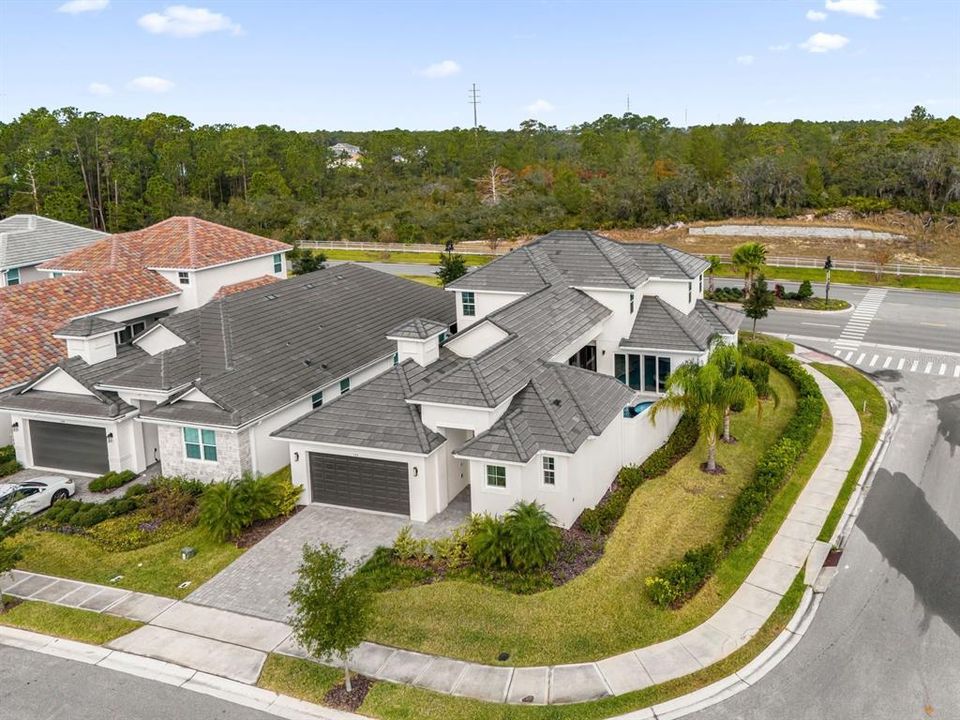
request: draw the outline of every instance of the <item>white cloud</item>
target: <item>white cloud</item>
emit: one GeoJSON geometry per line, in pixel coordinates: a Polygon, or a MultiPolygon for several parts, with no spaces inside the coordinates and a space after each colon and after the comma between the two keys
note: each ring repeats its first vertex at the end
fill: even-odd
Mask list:
{"type": "Polygon", "coordinates": [[[461,66],[453,60],[444,60],[430,65],[420,71],[419,74],[425,77],[434,79],[450,77],[459,74],[461,70],[461,66]]]}
{"type": "Polygon", "coordinates": [[[106,96],[113,93],[112,87],[106,84],[98,82],[91,82],[88,86],[88,92],[95,95],[102,96],[106,96]]]}
{"type": "Polygon", "coordinates": [[[552,112],[555,108],[553,104],[546,100],[542,99],[538,99],[526,106],[526,110],[533,115],[535,115],[552,112]]]}
{"type": "Polygon", "coordinates": [[[817,22],[826,20],[827,16],[825,12],[814,10],[808,10],[806,14],[806,19],[812,21],[817,22]]]}
{"type": "Polygon", "coordinates": [[[773,52],[782,52],[788,50],[791,46],[788,42],[783,44],[769,46],[769,50],[773,52]]]}
{"type": "Polygon", "coordinates": [[[71,0],[58,7],[58,12],[73,14],[78,14],[86,12],[96,12],[105,9],[109,4],[109,0],[71,0]]]}
{"type": "Polygon", "coordinates": [[[170,80],[155,76],[143,76],[132,79],[128,85],[129,89],[155,93],[166,93],[174,87],[174,83],[170,80]]]}
{"type": "Polygon", "coordinates": [[[848,44],[849,38],[842,35],[819,32],[807,38],[807,40],[799,46],[811,53],[824,53],[842,48],[848,44]]]}
{"type": "Polygon", "coordinates": [[[175,5],[166,8],[162,13],[150,13],[139,18],[138,23],[142,28],[153,34],[165,34],[177,37],[195,37],[207,33],[225,31],[237,35],[242,33],[242,28],[228,17],[220,13],[216,13],[204,8],[195,8],[182,5],[175,5]]]}
{"type": "Polygon", "coordinates": [[[753,64],[755,59],[753,55],[741,55],[736,58],[737,64],[748,66],[753,64]]]}
{"type": "Polygon", "coordinates": [[[878,0],[826,0],[825,5],[826,9],[833,12],[839,12],[872,19],[878,19],[880,10],[884,7],[878,0]]]}

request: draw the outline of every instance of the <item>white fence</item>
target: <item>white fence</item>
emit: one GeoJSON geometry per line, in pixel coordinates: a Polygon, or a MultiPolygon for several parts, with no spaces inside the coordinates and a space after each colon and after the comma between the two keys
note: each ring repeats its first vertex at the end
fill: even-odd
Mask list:
{"type": "MultiPolygon", "coordinates": [[[[443,251],[443,246],[434,244],[411,244],[341,241],[343,242],[303,242],[303,247],[324,250],[343,250],[366,251],[380,253],[402,252],[411,253],[437,253],[443,251]]],[[[883,265],[883,273],[889,275],[901,275],[960,278],[960,268],[954,267],[891,262],[883,265]]],[[[802,257],[768,256],[766,265],[770,267],[822,268],[826,257],[802,257]]],[[[873,273],[877,271],[877,263],[867,260],[855,260],[833,259],[833,269],[873,273]]],[[[469,242],[456,244],[455,248],[456,252],[496,256],[509,251],[506,247],[499,247],[493,252],[486,243],[469,242]]],[[[731,259],[729,254],[717,254],[723,262],[729,263],[731,259]]]]}

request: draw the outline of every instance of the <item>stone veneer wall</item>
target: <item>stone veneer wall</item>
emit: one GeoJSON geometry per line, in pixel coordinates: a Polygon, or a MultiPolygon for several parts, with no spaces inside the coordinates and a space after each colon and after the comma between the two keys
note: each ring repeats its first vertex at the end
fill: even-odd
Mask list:
{"type": "Polygon", "coordinates": [[[220,430],[215,430],[218,458],[216,462],[186,459],[182,427],[177,426],[159,425],[158,429],[162,474],[169,476],[180,476],[197,479],[208,482],[237,478],[252,468],[251,452],[248,432],[233,433],[220,430]]]}

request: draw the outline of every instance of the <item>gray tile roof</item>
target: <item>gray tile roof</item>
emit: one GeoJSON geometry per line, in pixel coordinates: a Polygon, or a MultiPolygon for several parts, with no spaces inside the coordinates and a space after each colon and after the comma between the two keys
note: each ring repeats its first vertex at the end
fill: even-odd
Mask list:
{"type": "Polygon", "coordinates": [[[726,334],[731,334],[738,330],[745,318],[744,313],[735,309],[701,299],[695,303],[695,311],[710,325],[714,332],[726,334]]]}
{"type": "MultiPolygon", "coordinates": [[[[138,367],[112,377],[104,384],[112,386],[172,389],[189,380],[241,424],[286,405],[373,362],[393,354],[397,342],[387,339],[388,332],[413,317],[428,317],[440,322],[455,323],[454,297],[449,293],[355,264],[345,264],[223,297],[194,310],[174,315],[160,321],[188,344],[160,353],[138,367]]],[[[177,403],[164,410],[161,404],[147,416],[175,419],[177,403]]]]}
{"type": "Polygon", "coordinates": [[[35,215],[14,215],[0,221],[0,269],[34,265],[108,237],[106,233],[35,215]]]}
{"type": "Polygon", "coordinates": [[[641,301],[633,327],[629,337],[621,340],[620,347],[625,348],[677,350],[684,351],[703,351],[708,348],[710,339],[716,332],[695,308],[688,316],[656,296],[644,296],[641,301]]]}
{"type": "Polygon", "coordinates": [[[447,285],[448,288],[466,290],[533,291],[550,284],[562,284],[581,287],[636,288],[649,277],[642,267],[624,250],[624,246],[608,238],[582,230],[571,231],[559,230],[545,235],[525,246],[509,253],[447,285]]]}
{"type": "Polygon", "coordinates": [[[549,359],[610,314],[610,309],[578,290],[562,285],[554,285],[521,298],[487,316],[482,322],[490,322],[505,331],[508,336],[488,349],[471,358],[462,358],[431,366],[412,397],[413,401],[486,407],[495,407],[505,401],[528,382],[541,360],[549,359]]]}
{"type": "Polygon", "coordinates": [[[423,318],[414,318],[387,332],[387,336],[393,338],[399,338],[424,340],[440,333],[449,331],[449,323],[445,323],[423,318]]]}
{"type": "Polygon", "coordinates": [[[141,417],[159,420],[167,420],[181,423],[230,427],[240,424],[239,418],[235,412],[225,410],[217,405],[206,402],[185,400],[161,404],[146,413],[142,413],[141,417]]]}
{"type": "Polygon", "coordinates": [[[623,250],[631,257],[652,277],[671,279],[691,279],[697,277],[709,268],[709,263],[704,259],[665,245],[656,243],[620,243],[623,250]]]}
{"type": "Polygon", "coordinates": [[[456,454],[468,457],[526,463],[539,452],[575,453],[587,438],[600,435],[637,393],[610,376],[557,363],[540,363],[538,371],[530,381],[513,399],[505,414],[488,430],[467,442],[456,454]]]}
{"type": "Polygon", "coordinates": [[[272,434],[281,438],[360,447],[368,447],[421,454],[428,454],[444,443],[446,439],[423,425],[419,407],[406,402],[412,386],[425,371],[412,360],[407,360],[356,389],[342,395],[272,434]]]}
{"type": "Polygon", "coordinates": [[[75,319],[55,331],[54,335],[71,337],[76,338],[84,338],[108,332],[116,332],[124,329],[124,325],[101,317],[93,316],[89,316],[75,319]]]}

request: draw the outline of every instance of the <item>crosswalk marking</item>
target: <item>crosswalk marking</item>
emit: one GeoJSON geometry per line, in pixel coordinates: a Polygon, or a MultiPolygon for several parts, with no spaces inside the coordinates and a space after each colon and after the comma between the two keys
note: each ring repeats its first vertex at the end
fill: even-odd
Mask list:
{"type": "Polygon", "coordinates": [[[859,364],[858,365],[862,362],[865,357],[865,354],[861,354],[858,358],[855,364],[859,364]]]}
{"type": "Polygon", "coordinates": [[[924,370],[924,374],[930,374],[931,370],[932,370],[933,364],[932,362],[927,362],[927,363],[924,370]]]}
{"type": "Polygon", "coordinates": [[[917,369],[920,361],[914,360],[911,365],[910,372],[915,372],[917,369]]]}
{"type": "Polygon", "coordinates": [[[869,367],[874,367],[877,362],[879,358],[879,355],[873,355],[873,356],[869,364],[869,367]]]}
{"type": "Polygon", "coordinates": [[[885,369],[889,367],[889,366],[892,362],[892,357],[888,356],[883,364],[883,368],[885,369]]]}
{"type": "MultiPolygon", "coordinates": [[[[887,293],[886,289],[875,288],[868,291],[851,315],[835,343],[836,347],[842,349],[857,348],[865,336],[887,293]]],[[[876,357],[870,366],[876,362],[876,357]]]]}
{"type": "Polygon", "coordinates": [[[947,367],[945,363],[941,363],[939,373],[937,374],[941,375],[941,376],[945,374],[946,370],[947,367]]]}
{"type": "Polygon", "coordinates": [[[849,351],[845,357],[845,360],[848,361],[851,359],[854,353],[853,351],[849,351]]]}
{"type": "Polygon", "coordinates": [[[952,356],[945,358],[934,351],[924,351],[916,350],[909,353],[921,356],[913,358],[905,357],[898,357],[898,354],[886,355],[879,353],[860,352],[846,347],[835,348],[834,356],[852,365],[858,366],[865,371],[879,373],[883,370],[893,371],[901,371],[946,377],[960,378],[960,360],[956,359],[956,354],[946,353],[952,356]],[[927,359],[933,354],[933,359],[927,359]]]}
{"type": "Polygon", "coordinates": [[[960,378],[960,365],[957,365],[954,370],[953,377],[958,378],[960,378]]]}
{"type": "Polygon", "coordinates": [[[899,361],[896,369],[899,371],[902,370],[906,362],[904,358],[901,358],[899,361]]]}

